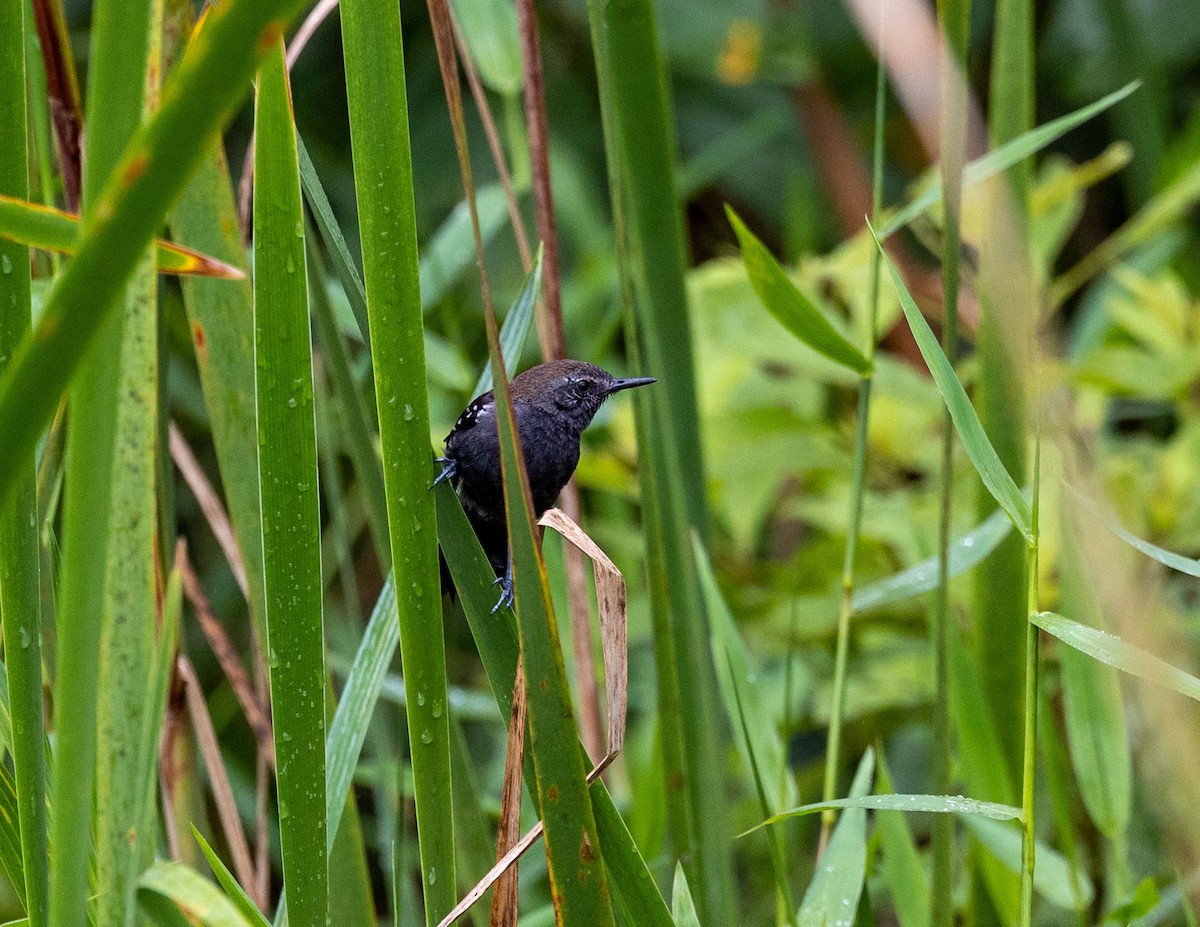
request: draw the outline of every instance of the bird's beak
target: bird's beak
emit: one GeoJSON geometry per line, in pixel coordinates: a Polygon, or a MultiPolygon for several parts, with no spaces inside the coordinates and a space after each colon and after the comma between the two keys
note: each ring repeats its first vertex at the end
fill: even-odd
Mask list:
{"type": "Polygon", "coordinates": [[[624,378],[616,379],[608,389],[605,394],[606,396],[624,390],[655,383],[657,378],[649,377],[636,377],[632,378],[624,378]]]}

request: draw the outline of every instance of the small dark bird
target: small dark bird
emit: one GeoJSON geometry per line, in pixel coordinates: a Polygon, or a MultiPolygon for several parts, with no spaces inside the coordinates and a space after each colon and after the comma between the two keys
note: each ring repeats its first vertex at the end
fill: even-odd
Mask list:
{"type": "MultiPolygon", "coordinates": [[[[608,396],[619,391],[656,382],[654,378],[616,378],[596,365],[574,360],[556,360],[533,367],[511,380],[511,396],[535,510],[538,517],[551,507],[579,464],[581,435],[608,396]]],[[[513,596],[497,418],[494,393],[490,391],[474,399],[461,414],[445,442],[445,456],[437,460],[444,466],[434,485],[449,478],[501,584],[501,596],[492,612],[512,604],[513,596]]]]}

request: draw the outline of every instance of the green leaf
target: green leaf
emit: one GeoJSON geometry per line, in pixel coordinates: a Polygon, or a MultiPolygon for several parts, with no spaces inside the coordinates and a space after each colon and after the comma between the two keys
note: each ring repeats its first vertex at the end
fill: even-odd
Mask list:
{"type": "MultiPolygon", "coordinates": [[[[116,772],[109,764],[124,759],[136,762],[140,699],[118,708],[112,703],[137,698],[127,679],[117,698],[99,676],[112,656],[111,607],[121,596],[133,594],[132,609],[119,617],[144,630],[150,627],[139,580],[153,570],[153,553],[142,548],[146,560],[134,576],[117,576],[131,508],[154,534],[153,491],[145,504],[144,410],[131,410],[125,395],[132,385],[143,403],[156,387],[143,381],[145,360],[158,349],[145,336],[156,327],[146,235],[123,271],[112,300],[122,311],[104,312],[110,301],[93,302],[104,281],[90,279],[81,303],[93,317],[80,323],[86,331],[94,320],[97,343],[73,380],[67,425],[62,570],[60,578],[54,727],[56,742],[51,846],[49,923],[63,927],[84,927],[89,911],[79,900],[90,893],[89,864],[96,835],[97,885],[104,896],[94,911],[99,927],[108,927],[127,916],[133,900],[132,860],[114,860],[122,854],[115,831],[144,823],[141,814],[129,806],[148,798],[126,792],[114,802],[113,787],[131,786],[137,777],[128,767],[116,772]],[[131,463],[121,432],[123,424],[133,427],[138,471],[132,485],[121,471],[131,463]],[[113,712],[133,715],[114,723],[113,712]],[[94,821],[95,827],[80,827],[80,821],[94,821]]],[[[86,216],[94,217],[106,207],[104,191],[125,182],[120,153],[144,119],[153,17],[151,0],[104,0],[96,5],[91,44],[82,199],[86,216]]],[[[18,384],[23,348],[47,346],[37,336],[53,318],[52,305],[84,258],[86,243],[58,280],[33,338],[19,347],[3,383],[28,386],[33,377],[18,384]]],[[[146,672],[146,637],[121,654],[132,661],[134,672],[146,672]]],[[[69,354],[53,356],[53,368],[71,367],[69,354]]],[[[7,394],[0,384],[0,407],[7,394]]],[[[108,265],[96,277],[114,270],[108,265]]]]}
{"type": "MultiPolygon", "coordinates": [[[[45,781],[41,627],[39,617],[41,605],[36,473],[37,455],[31,448],[18,463],[16,488],[11,503],[0,508],[0,599],[7,678],[0,685],[3,695],[22,722],[3,740],[12,754],[16,785],[12,810],[19,809],[20,843],[15,856],[27,860],[22,873],[11,871],[12,856],[5,851],[5,866],[34,927],[44,927],[47,921],[49,869],[45,781]]],[[[20,0],[0,0],[0,137],[10,140],[27,138],[25,45],[25,4],[20,0]]],[[[0,374],[31,329],[31,279],[28,249],[0,241],[0,261],[5,269],[0,282],[0,374]]],[[[28,197],[29,158],[26,144],[0,143],[0,194],[23,198],[28,197]]]]}
{"type": "Polygon", "coordinates": [[[138,890],[139,902],[148,915],[163,927],[177,927],[181,925],[195,925],[199,927],[253,927],[253,923],[245,918],[236,907],[217,887],[184,864],[173,862],[157,862],[142,875],[138,890]]]}
{"type": "Polygon", "coordinates": [[[673,887],[672,908],[672,916],[676,927],[701,927],[698,918],[688,883],[682,866],[677,862],[675,867],[673,887]]]}
{"type": "MultiPolygon", "coordinates": [[[[79,217],[53,208],[0,194],[0,236],[18,243],[45,250],[71,255],[78,249],[81,222],[79,217]]],[[[158,240],[155,244],[155,268],[161,273],[202,276],[229,279],[242,279],[246,275],[236,267],[188,248],[158,240]]]]}
{"type": "MultiPolygon", "coordinates": [[[[876,609],[902,601],[932,590],[940,584],[938,557],[934,556],[890,576],[856,589],[852,600],[855,613],[876,609]]],[[[985,559],[1011,531],[1012,523],[1004,511],[998,509],[971,531],[953,540],[949,547],[949,575],[953,577],[967,572],[985,559]]]]}
{"type": "Polygon", "coordinates": [[[1104,519],[1111,531],[1130,546],[1159,563],[1184,574],[1200,578],[1200,560],[1192,559],[1172,552],[1151,543],[1130,532],[1113,517],[1105,515],[1097,503],[1072,486],[1068,485],[1074,497],[1084,506],[1104,519]]]}
{"type": "Polygon", "coordinates": [[[946,404],[968,456],[985,485],[1022,535],[1028,540],[1032,539],[1030,506],[997,456],[969,399],[951,364],[904,284],[898,272],[876,237],[876,244],[890,273],[903,310],[919,348],[946,404]]]}
{"type": "Polygon", "coordinates": [[[390,0],[349,0],[341,5],[342,39],[374,381],[398,611],[401,657],[409,690],[417,693],[406,709],[414,787],[421,874],[426,920],[436,924],[456,903],[450,728],[447,707],[446,663],[434,502],[429,489],[433,473],[429,443],[430,433],[409,127],[399,6],[390,0]]]}
{"type": "Polygon", "coordinates": [[[1104,664],[1172,690],[1195,700],[1200,700],[1200,679],[1133,645],[1112,634],[1073,621],[1055,613],[1043,611],[1036,614],[1032,619],[1035,624],[1069,646],[1104,664]]]}
{"type": "Polygon", "coordinates": [[[512,0],[454,0],[452,5],[456,14],[456,19],[481,78],[491,89],[504,96],[514,96],[522,89],[523,77],[516,13],[512,0]]]}
{"type": "Polygon", "coordinates": [[[821,311],[790,279],[762,242],[747,228],[730,206],[726,205],[726,213],[740,242],[742,257],[753,288],[763,304],[774,317],[802,342],[822,355],[861,374],[870,374],[873,365],[858,349],[838,332],[821,311]]]}
{"type": "Polygon", "coordinates": [[[329,897],[326,824],[325,697],[319,503],[311,346],[302,208],[294,125],[281,40],[259,71],[255,112],[255,193],[254,200],[256,393],[260,455],[259,462],[269,670],[277,768],[278,800],[284,876],[292,915],[296,924],[319,924],[326,921],[329,897]]]}
{"type": "MultiPolygon", "coordinates": [[[[1064,717],[1072,764],[1080,793],[1090,816],[1100,831],[1119,846],[1131,814],[1133,771],[1119,680],[1115,672],[1072,647],[1060,649],[1059,658],[1064,696],[1064,717]]],[[[1103,620],[1098,601],[1079,562],[1077,547],[1072,536],[1064,530],[1063,550],[1060,556],[1061,608],[1085,620],[1093,629],[1102,626],[1103,620]]]]}
{"type": "Polygon", "coordinates": [[[662,740],[664,785],[672,843],[684,858],[702,921],[712,924],[733,924],[735,891],[725,775],[725,730],[720,721],[704,616],[690,549],[689,528],[705,536],[707,521],[705,479],[685,277],[686,249],[680,206],[676,199],[674,123],[653,0],[632,0],[618,4],[589,0],[587,7],[597,73],[612,213],[621,219],[614,228],[623,303],[628,307],[626,344],[633,370],[657,376],[658,385],[633,398],[639,451],[646,535],[657,540],[647,548],[662,740]]]}
{"type": "MultiPolygon", "coordinates": [[[[1039,840],[1036,846],[1036,858],[1033,882],[1035,890],[1046,900],[1055,906],[1069,910],[1085,911],[1094,897],[1094,887],[1085,874],[1074,872],[1065,857],[1039,840]]],[[[1019,828],[978,816],[969,816],[964,818],[968,827],[986,848],[1011,872],[1016,873],[1020,870],[1022,832],[1019,828]]]]}
{"type": "MultiPolygon", "coordinates": [[[[864,885],[866,873],[866,811],[863,807],[846,806],[847,810],[839,818],[816,873],[807,890],[798,915],[799,927],[852,927],[864,885]]],[[[849,801],[861,800],[871,788],[874,769],[874,753],[869,749],[861,760],[852,785],[849,801]]]]}
{"type": "Polygon", "coordinates": [[[1022,815],[1021,809],[1013,806],[971,799],[963,796],[941,796],[914,794],[884,794],[880,795],[869,795],[809,804],[778,813],[752,828],[748,833],[784,820],[819,813],[826,810],[847,808],[949,814],[974,814],[998,820],[1019,820],[1022,815]]]}
{"type": "MultiPolygon", "coordinates": [[[[437,506],[439,539],[457,589],[494,697],[502,715],[506,718],[511,712],[518,648],[514,623],[505,616],[490,615],[490,610],[495,601],[494,573],[454,492],[448,483],[442,483],[433,492],[437,506]]],[[[639,927],[672,927],[671,915],[653,877],[602,779],[597,779],[590,787],[591,800],[607,868],[611,874],[613,890],[620,894],[625,908],[638,918],[639,927]]],[[[525,783],[536,801],[537,795],[530,776],[525,783]]]]}
{"type": "Polygon", "coordinates": [[[192,833],[228,898],[252,927],[270,927],[270,923],[249,897],[230,871],[193,824],[192,833]]]}
{"type": "MultiPolygon", "coordinates": [[[[1140,81],[1134,81],[1100,99],[1073,112],[1019,135],[966,166],[963,175],[964,189],[981,183],[1019,163],[1056,141],[1064,135],[1127,97],[1140,86],[1140,81]]],[[[876,232],[878,239],[884,240],[941,201],[943,190],[939,179],[916,199],[893,214],[876,232]]]]}

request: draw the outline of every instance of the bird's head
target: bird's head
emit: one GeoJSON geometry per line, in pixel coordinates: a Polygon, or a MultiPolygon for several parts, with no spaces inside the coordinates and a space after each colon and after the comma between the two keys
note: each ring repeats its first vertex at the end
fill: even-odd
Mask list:
{"type": "Polygon", "coordinates": [[[635,387],[655,383],[655,377],[617,378],[596,365],[574,360],[558,360],[539,365],[519,374],[512,382],[514,400],[529,401],[550,408],[567,417],[581,432],[589,424],[605,400],[616,392],[635,387]]]}

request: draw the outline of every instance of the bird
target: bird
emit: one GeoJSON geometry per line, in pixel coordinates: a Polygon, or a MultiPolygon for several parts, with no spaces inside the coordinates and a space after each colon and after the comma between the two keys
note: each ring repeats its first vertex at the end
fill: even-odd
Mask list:
{"type": "MultiPolygon", "coordinates": [[[[616,377],[597,365],[572,359],[552,360],[526,370],[511,380],[510,393],[530,486],[536,518],[551,507],[576,469],[580,456],[581,436],[607,398],[618,392],[656,382],[656,377],[616,377]]],[[[491,390],[475,398],[462,412],[444,442],[444,456],[435,459],[443,468],[432,485],[450,480],[497,577],[501,593],[492,613],[513,604],[512,566],[508,540],[495,394],[491,390]]]]}

